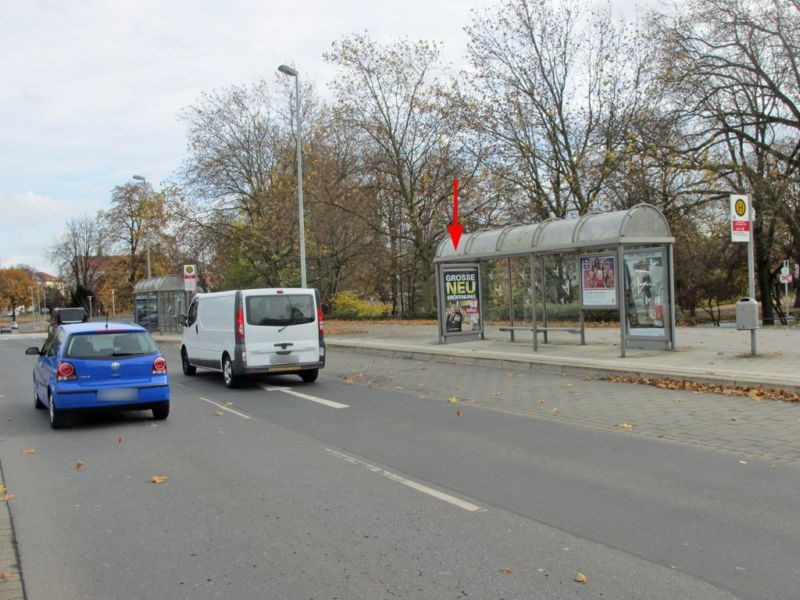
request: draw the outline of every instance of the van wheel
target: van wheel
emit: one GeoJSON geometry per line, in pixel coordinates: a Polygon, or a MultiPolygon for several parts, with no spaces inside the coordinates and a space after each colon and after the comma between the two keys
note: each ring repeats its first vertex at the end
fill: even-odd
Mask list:
{"type": "Polygon", "coordinates": [[[222,364],[223,376],[225,384],[228,388],[237,388],[240,384],[240,377],[233,372],[233,365],[228,354],[223,355],[222,364]]]}
{"type": "Polygon", "coordinates": [[[191,365],[188,358],[188,354],[185,347],[181,351],[181,359],[183,374],[187,376],[191,376],[195,375],[196,371],[196,367],[191,365]]]}
{"type": "Polygon", "coordinates": [[[316,381],[319,373],[319,369],[312,369],[300,372],[300,376],[305,383],[312,383],[316,381]]]}

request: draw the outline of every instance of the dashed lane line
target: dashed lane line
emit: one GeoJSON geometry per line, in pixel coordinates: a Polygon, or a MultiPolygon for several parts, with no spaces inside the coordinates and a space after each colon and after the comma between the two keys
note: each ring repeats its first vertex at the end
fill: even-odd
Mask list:
{"type": "Polygon", "coordinates": [[[349,455],[330,448],[326,448],[326,452],[349,463],[359,465],[365,467],[372,472],[379,474],[391,480],[415,490],[470,512],[483,512],[487,510],[469,502],[414,481],[391,472],[349,455]]]}
{"type": "Polygon", "coordinates": [[[266,391],[278,391],[304,399],[333,408],[338,409],[349,408],[349,405],[324,399],[314,396],[302,393],[286,387],[270,386],[262,384],[260,387],[266,391]]]}
{"type": "Polygon", "coordinates": [[[229,412],[238,416],[245,419],[251,419],[250,416],[231,408],[212,400],[208,399],[204,397],[199,397],[200,399],[216,406],[222,410],[229,412]]]}

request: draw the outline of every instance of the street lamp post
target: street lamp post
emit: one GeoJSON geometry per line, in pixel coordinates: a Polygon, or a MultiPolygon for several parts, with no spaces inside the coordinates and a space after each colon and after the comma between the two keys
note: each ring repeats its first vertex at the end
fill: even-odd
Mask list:
{"type": "MultiPolygon", "coordinates": [[[[146,249],[146,260],[147,278],[151,280],[151,268],[150,251],[150,247],[149,242],[146,249]]],[[[146,190],[146,177],[139,175],[133,175],[132,178],[136,180],[141,182],[143,194],[146,190]]]]}
{"type": "Polygon", "coordinates": [[[33,292],[33,287],[29,285],[29,289],[31,296],[31,310],[34,314],[35,316],[35,304],[33,292]]]}
{"type": "Polygon", "coordinates": [[[301,278],[301,287],[307,287],[305,256],[304,212],[303,201],[302,155],[301,116],[299,73],[296,69],[286,65],[281,65],[277,68],[281,73],[295,78],[296,90],[296,117],[297,129],[296,144],[297,166],[299,221],[300,260],[301,278]]]}

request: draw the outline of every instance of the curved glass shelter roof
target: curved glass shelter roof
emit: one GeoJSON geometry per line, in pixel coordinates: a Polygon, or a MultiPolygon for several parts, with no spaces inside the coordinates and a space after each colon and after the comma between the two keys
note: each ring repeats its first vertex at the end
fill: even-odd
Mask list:
{"type": "Polygon", "coordinates": [[[603,249],[619,245],[654,245],[674,242],[667,220],[659,209],[650,204],[639,204],[627,210],[602,213],[590,213],[574,219],[550,219],[541,223],[510,226],[500,229],[478,231],[464,236],[455,250],[448,236],[440,242],[436,251],[435,262],[455,262],[549,253],[564,253],[581,250],[603,249]]]}
{"type": "Polygon", "coordinates": [[[171,291],[184,291],[184,285],[183,278],[178,276],[161,276],[149,279],[141,280],[135,284],[133,294],[152,292],[171,291]]]}

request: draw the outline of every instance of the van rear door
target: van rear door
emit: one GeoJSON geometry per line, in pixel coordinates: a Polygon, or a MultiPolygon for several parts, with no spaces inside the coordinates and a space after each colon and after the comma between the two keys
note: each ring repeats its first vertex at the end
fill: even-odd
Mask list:
{"type": "Polygon", "coordinates": [[[320,358],[319,328],[317,322],[317,308],[314,290],[298,289],[284,290],[254,290],[250,292],[244,292],[246,361],[247,367],[259,367],[300,365],[319,362],[320,358]]]}

